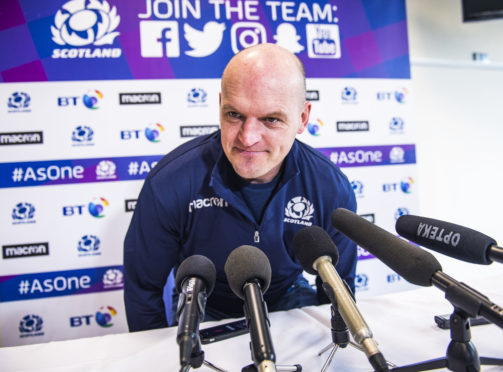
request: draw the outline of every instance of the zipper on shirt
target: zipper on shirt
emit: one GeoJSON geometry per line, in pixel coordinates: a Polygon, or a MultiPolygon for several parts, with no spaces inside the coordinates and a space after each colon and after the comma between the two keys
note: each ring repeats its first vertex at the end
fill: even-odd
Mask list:
{"type": "Polygon", "coordinates": [[[260,241],[260,237],[259,232],[257,229],[254,234],[254,241],[255,243],[259,243],[260,241]]]}

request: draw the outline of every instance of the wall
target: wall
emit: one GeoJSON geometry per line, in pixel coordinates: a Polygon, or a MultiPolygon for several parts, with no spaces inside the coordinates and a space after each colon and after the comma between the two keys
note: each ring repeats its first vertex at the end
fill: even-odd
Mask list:
{"type": "MultiPolygon", "coordinates": [[[[456,223],[483,232],[501,243],[503,236],[501,213],[503,206],[503,195],[499,187],[503,180],[502,166],[503,150],[501,143],[503,136],[503,118],[501,106],[503,101],[503,20],[494,20],[462,23],[461,0],[406,0],[407,9],[414,117],[416,123],[419,190],[421,215],[456,223]],[[473,51],[487,53],[490,61],[485,63],[471,61],[473,51]]],[[[473,265],[438,255],[445,272],[468,283],[473,272],[502,270],[497,263],[487,266],[473,265]]]]}

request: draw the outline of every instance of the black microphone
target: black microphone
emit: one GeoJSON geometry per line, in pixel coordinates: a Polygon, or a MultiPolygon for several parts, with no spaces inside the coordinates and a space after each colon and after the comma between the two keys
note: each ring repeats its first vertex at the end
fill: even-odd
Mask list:
{"type": "Polygon", "coordinates": [[[338,262],[339,254],[337,248],[328,234],[325,230],[318,226],[311,226],[300,230],[294,237],[293,242],[293,246],[295,254],[304,270],[313,275],[319,274],[323,282],[323,286],[334,307],[338,310],[356,342],[361,345],[373,368],[377,371],[388,371],[389,369],[385,359],[378,349],[377,344],[372,338],[372,333],[356,306],[352,295],[348,287],[344,283],[333,266],[338,262]]]}
{"type": "Polygon", "coordinates": [[[468,262],[472,263],[488,265],[495,261],[503,263],[503,248],[497,246],[494,239],[486,235],[472,229],[451,223],[429,218],[412,215],[404,215],[399,217],[396,223],[396,230],[398,234],[415,243],[448,256],[468,262]]]}
{"type": "Polygon", "coordinates": [[[253,362],[258,371],[276,371],[275,360],[275,354],[269,329],[270,325],[266,303],[264,302],[263,295],[267,290],[269,286],[271,278],[271,269],[269,261],[267,257],[262,251],[255,247],[247,245],[242,245],[231,252],[226,261],[224,268],[230,288],[236,296],[244,300],[244,311],[251,338],[251,350],[253,362]]]}
{"type": "Polygon", "coordinates": [[[400,238],[346,209],[338,208],[332,213],[332,225],[343,234],[371,253],[404,278],[410,283],[425,287],[434,285],[445,293],[445,298],[450,301],[453,306],[462,310],[471,317],[482,316],[491,322],[503,328],[503,308],[491,302],[489,298],[463,283],[459,282],[442,272],[442,267],[435,257],[430,253],[400,238]]]}
{"type": "Polygon", "coordinates": [[[200,255],[192,255],[184,260],[180,265],[175,276],[175,283],[179,296],[177,310],[178,330],[176,339],[180,349],[180,364],[183,368],[189,366],[194,368],[198,368],[203,364],[204,358],[204,353],[201,349],[199,334],[199,325],[201,320],[204,320],[205,309],[207,298],[213,290],[216,279],[216,270],[214,264],[207,257],[200,255]]]}

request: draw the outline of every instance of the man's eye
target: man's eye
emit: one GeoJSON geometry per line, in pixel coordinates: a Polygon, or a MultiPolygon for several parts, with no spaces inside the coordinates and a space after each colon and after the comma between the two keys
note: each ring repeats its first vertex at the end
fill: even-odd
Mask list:
{"type": "Polygon", "coordinates": [[[235,112],[228,112],[227,115],[231,118],[240,118],[240,114],[239,114],[235,112]]]}
{"type": "Polygon", "coordinates": [[[267,123],[277,123],[279,120],[277,118],[269,117],[265,119],[267,123]]]}

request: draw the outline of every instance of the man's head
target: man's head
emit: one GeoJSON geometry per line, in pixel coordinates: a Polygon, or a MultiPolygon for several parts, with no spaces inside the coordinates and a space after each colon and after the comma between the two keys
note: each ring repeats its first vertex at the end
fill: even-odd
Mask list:
{"type": "Polygon", "coordinates": [[[223,72],[220,99],[220,121],[222,133],[221,139],[224,152],[237,174],[244,179],[253,183],[261,183],[270,182],[278,173],[284,159],[290,150],[296,135],[303,132],[308,122],[311,106],[305,99],[305,77],[303,65],[298,58],[287,50],[275,44],[260,44],[241,51],[232,58],[223,72]]]}

